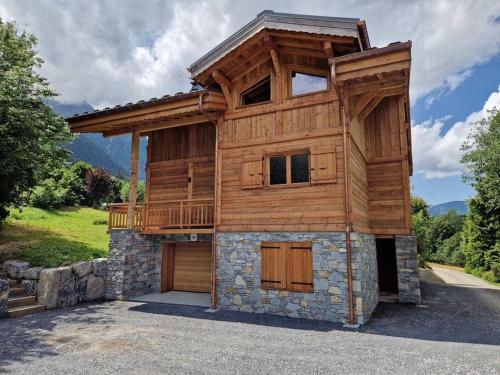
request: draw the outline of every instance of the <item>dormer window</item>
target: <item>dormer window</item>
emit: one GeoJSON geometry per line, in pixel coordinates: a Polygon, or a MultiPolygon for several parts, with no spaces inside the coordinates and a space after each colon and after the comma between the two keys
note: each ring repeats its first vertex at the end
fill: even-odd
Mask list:
{"type": "Polygon", "coordinates": [[[271,100],[271,80],[270,76],[268,76],[257,83],[241,93],[240,99],[240,103],[242,106],[260,103],[267,102],[271,100]]]}
{"type": "Polygon", "coordinates": [[[316,74],[306,73],[295,71],[291,71],[291,95],[294,96],[307,94],[317,92],[323,91],[328,89],[328,85],[327,74],[316,74]]]}

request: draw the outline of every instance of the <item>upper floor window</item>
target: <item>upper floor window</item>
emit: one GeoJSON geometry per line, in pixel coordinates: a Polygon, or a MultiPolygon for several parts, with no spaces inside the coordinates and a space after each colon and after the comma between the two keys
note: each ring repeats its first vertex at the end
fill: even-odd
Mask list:
{"type": "Polygon", "coordinates": [[[240,103],[242,106],[247,105],[260,103],[270,101],[271,99],[271,80],[270,75],[249,88],[241,93],[240,99],[240,103]]]}
{"type": "Polygon", "coordinates": [[[273,155],[268,158],[268,174],[269,178],[268,183],[270,186],[277,185],[288,185],[300,183],[307,183],[310,181],[309,170],[309,154],[306,152],[296,152],[282,155],[273,155]]]}
{"type": "Polygon", "coordinates": [[[327,75],[305,73],[296,71],[292,71],[291,76],[291,95],[294,96],[323,91],[328,89],[327,75]]]}

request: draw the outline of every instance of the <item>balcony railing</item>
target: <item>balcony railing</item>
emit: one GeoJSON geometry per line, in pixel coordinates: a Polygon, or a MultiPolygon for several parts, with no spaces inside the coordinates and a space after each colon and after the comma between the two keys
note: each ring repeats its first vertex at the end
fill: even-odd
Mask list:
{"type": "MultiPolygon", "coordinates": [[[[214,199],[192,199],[188,200],[162,201],[152,202],[142,205],[137,205],[135,209],[133,228],[143,230],[144,232],[161,233],[189,232],[187,231],[200,232],[211,229],[214,224],[214,199]]],[[[108,226],[109,230],[128,227],[128,203],[116,204],[110,206],[108,226]]]]}

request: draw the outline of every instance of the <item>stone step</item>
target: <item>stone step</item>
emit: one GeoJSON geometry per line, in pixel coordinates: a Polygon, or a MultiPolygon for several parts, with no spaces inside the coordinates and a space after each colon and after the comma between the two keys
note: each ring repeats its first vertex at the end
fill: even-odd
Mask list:
{"type": "Polygon", "coordinates": [[[32,305],[36,305],[36,297],[34,296],[23,296],[19,297],[9,297],[7,304],[7,307],[10,308],[24,306],[32,305]]]}
{"type": "Polygon", "coordinates": [[[10,288],[20,288],[21,286],[20,282],[17,280],[12,279],[8,279],[9,287],[10,288]]]}
{"type": "Polygon", "coordinates": [[[13,288],[9,288],[9,296],[20,296],[24,294],[25,294],[25,292],[23,288],[19,287],[15,287],[13,288]]]}
{"type": "Polygon", "coordinates": [[[16,307],[7,309],[7,312],[10,318],[14,318],[34,313],[40,312],[45,310],[45,308],[43,305],[35,304],[36,305],[24,306],[16,307]]]}

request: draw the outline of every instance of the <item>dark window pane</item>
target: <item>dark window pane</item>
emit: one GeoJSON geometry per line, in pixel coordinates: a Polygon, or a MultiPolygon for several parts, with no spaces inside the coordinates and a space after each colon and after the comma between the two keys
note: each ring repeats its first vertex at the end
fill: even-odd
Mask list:
{"type": "Polygon", "coordinates": [[[291,182],[294,183],[309,182],[309,165],[308,154],[297,154],[291,156],[291,182]]]}
{"type": "Polygon", "coordinates": [[[325,74],[325,76],[309,74],[296,72],[292,72],[292,95],[298,95],[320,91],[327,89],[327,78],[325,74]]]}
{"type": "Polygon", "coordinates": [[[266,77],[266,78],[250,88],[241,94],[241,105],[246,105],[258,103],[268,101],[270,101],[270,94],[271,90],[270,85],[270,77],[266,77]]]}
{"type": "Polygon", "coordinates": [[[282,184],[286,184],[286,156],[276,156],[274,157],[270,157],[270,185],[282,184]]]}

